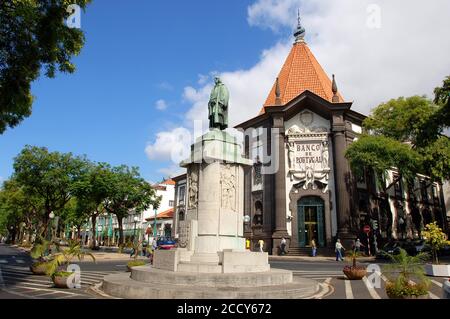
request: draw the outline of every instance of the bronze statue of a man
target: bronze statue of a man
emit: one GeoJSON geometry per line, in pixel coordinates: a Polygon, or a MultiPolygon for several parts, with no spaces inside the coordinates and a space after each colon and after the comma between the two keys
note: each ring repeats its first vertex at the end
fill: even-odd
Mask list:
{"type": "Polygon", "coordinates": [[[212,129],[217,128],[224,131],[228,126],[228,110],[229,94],[228,90],[218,77],[215,77],[215,85],[211,92],[210,99],[208,104],[209,116],[208,114],[209,122],[209,128],[212,129]]]}

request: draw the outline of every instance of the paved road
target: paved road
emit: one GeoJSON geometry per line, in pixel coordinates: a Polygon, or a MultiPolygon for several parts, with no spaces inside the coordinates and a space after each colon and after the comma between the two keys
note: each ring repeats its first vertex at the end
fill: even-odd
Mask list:
{"type": "MultiPolygon", "coordinates": [[[[300,276],[317,280],[322,284],[322,291],[318,293],[318,298],[331,299],[384,299],[388,298],[385,292],[386,277],[380,276],[380,288],[373,288],[368,279],[358,280],[348,280],[343,273],[342,269],[346,263],[334,261],[278,261],[270,261],[271,267],[292,270],[295,276],[300,276]]],[[[441,277],[430,277],[431,281],[431,285],[429,291],[430,299],[439,299],[443,297],[442,284],[447,278],[441,277]]],[[[367,267],[370,263],[358,263],[367,267]]],[[[376,261],[381,268],[382,262],[376,261]]]]}
{"type": "Polygon", "coordinates": [[[102,298],[102,296],[96,294],[89,289],[91,286],[101,281],[105,275],[121,272],[125,271],[127,260],[122,260],[104,261],[95,263],[91,262],[80,262],[81,276],[81,289],[61,289],[55,288],[51,279],[45,276],[33,275],[29,269],[31,263],[31,259],[28,254],[17,249],[6,245],[0,244],[0,298],[17,298],[40,299],[81,299],[102,298]]]}
{"type": "MultiPolygon", "coordinates": [[[[29,256],[18,249],[0,243],[0,299],[9,298],[56,299],[78,299],[105,298],[95,293],[89,288],[93,285],[100,282],[105,275],[125,271],[129,258],[114,260],[102,260],[95,263],[88,261],[78,263],[81,269],[81,289],[61,289],[55,288],[49,277],[33,275],[28,268],[32,261],[29,256]]],[[[292,270],[295,276],[300,276],[317,280],[321,284],[321,289],[314,298],[335,299],[382,299],[387,298],[385,291],[385,278],[380,280],[381,288],[371,288],[368,280],[351,281],[346,279],[342,272],[344,262],[317,260],[277,260],[270,261],[271,267],[292,270]]],[[[442,298],[442,283],[446,278],[431,278],[430,297],[436,299],[442,298]]],[[[369,263],[360,263],[365,266],[369,263]]]]}

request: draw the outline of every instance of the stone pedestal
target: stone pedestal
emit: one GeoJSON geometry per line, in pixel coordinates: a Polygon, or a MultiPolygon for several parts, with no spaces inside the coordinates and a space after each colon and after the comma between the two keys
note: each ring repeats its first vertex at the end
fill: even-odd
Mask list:
{"type": "Polygon", "coordinates": [[[245,250],[245,240],[243,236],[244,214],[244,167],[252,165],[252,161],[242,157],[240,147],[235,138],[224,131],[213,129],[197,139],[191,147],[191,153],[189,158],[180,164],[187,169],[187,208],[185,222],[180,224],[180,236],[179,241],[183,246],[183,251],[170,253],[156,251],[154,257],[155,261],[154,268],[183,272],[212,273],[253,272],[270,271],[267,253],[261,253],[249,252],[245,250]]]}

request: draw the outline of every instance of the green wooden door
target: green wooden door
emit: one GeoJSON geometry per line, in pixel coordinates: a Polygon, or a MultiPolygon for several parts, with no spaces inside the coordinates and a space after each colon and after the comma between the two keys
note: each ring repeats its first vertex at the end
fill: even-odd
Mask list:
{"type": "Polygon", "coordinates": [[[300,247],[304,247],[309,246],[313,237],[316,241],[317,245],[322,247],[325,246],[324,221],[324,206],[323,201],[321,198],[313,196],[310,196],[301,198],[298,202],[298,208],[297,212],[298,222],[298,239],[300,247]]]}

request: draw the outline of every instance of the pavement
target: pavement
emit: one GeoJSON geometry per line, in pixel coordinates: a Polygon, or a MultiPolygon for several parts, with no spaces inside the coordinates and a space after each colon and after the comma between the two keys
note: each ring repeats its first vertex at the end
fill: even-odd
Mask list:
{"type": "MultiPolygon", "coordinates": [[[[24,298],[33,299],[77,299],[108,298],[99,294],[92,288],[102,282],[105,275],[125,273],[127,263],[130,259],[129,254],[124,253],[101,251],[92,251],[96,258],[95,263],[87,259],[76,264],[80,265],[82,289],[56,289],[48,277],[33,275],[28,269],[32,261],[28,253],[29,249],[20,248],[8,245],[0,244],[0,299],[24,298]]],[[[321,291],[313,298],[322,299],[383,299],[387,298],[384,290],[385,286],[385,279],[381,275],[378,288],[372,288],[369,282],[369,273],[365,280],[347,280],[342,271],[343,267],[351,263],[347,261],[335,262],[335,258],[319,256],[314,257],[304,256],[268,256],[272,268],[286,269],[293,271],[295,277],[313,279],[321,284],[321,291]]],[[[431,281],[429,293],[430,299],[439,299],[443,297],[442,283],[449,278],[443,277],[428,277],[431,281]]],[[[358,257],[358,264],[365,266],[372,264],[382,267],[386,261],[376,260],[372,257],[358,257]]],[[[140,255],[139,259],[146,259],[140,255]]]]}

